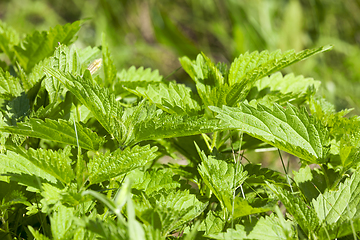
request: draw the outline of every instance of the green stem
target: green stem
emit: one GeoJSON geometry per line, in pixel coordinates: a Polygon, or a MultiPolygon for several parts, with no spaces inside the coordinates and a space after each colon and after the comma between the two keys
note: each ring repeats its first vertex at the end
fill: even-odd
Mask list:
{"type": "Polygon", "coordinates": [[[210,140],[208,136],[204,133],[201,134],[210,152],[212,152],[212,149],[209,143],[209,139],[210,140]]]}
{"type": "Polygon", "coordinates": [[[218,132],[214,132],[213,135],[213,137],[210,151],[212,152],[212,148],[213,150],[215,146],[216,147],[217,138],[218,134],[218,132]]]}

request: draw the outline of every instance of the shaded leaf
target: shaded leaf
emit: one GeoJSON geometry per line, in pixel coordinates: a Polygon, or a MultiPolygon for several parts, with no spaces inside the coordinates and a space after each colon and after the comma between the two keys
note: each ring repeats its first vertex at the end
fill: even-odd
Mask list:
{"type": "Polygon", "coordinates": [[[78,123],[76,123],[76,130],[73,122],[58,119],[58,121],[47,119],[44,121],[40,119],[32,118],[28,122],[24,123],[18,123],[16,127],[4,126],[1,131],[32,137],[46,139],[57,142],[74,145],[75,147],[79,143],[79,147],[91,150],[98,150],[100,146],[104,143],[104,139],[100,137],[94,132],[78,123]]]}
{"type": "Polygon", "coordinates": [[[98,183],[131,171],[132,170],[140,167],[145,165],[146,163],[155,159],[157,155],[156,156],[157,147],[151,147],[147,145],[142,147],[136,146],[132,148],[128,147],[124,150],[118,149],[112,153],[108,153],[102,156],[97,156],[90,160],[88,166],[89,174],[89,179],[91,184],[98,183]]]}
{"type": "Polygon", "coordinates": [[[63,182],[69,184],[74,178],[74,173],[72,169],[71,163],[70,152],[70,147],[63,150],[53,151],[50,148],[49,150],[43,149],[39,149],[41,148],[35,150],[31,148],[26,150],[26,149],[19,147],[14,148],[12,146],[10,149],[16,152],[33,164],[54,177],[63,182]]]}
{"type": "Polygon", "coordinates": [[[127,89],[131,92],[139,96],[146,98],[157,105],[157,107],[163,110],[172,114],[185,115],[196,115],[201,111],[201,107],[197,101],[193,98],[192,94],[191,89],[182,84],[171,83],[168,85],[161,83],[158,85],[148,85],[146,89],[141,87],[136,87],[136,90],[127,89]]]}
{"type": "Polygon", "coordinates": [[[209,234],[206,236],[212,239],[232,239],[236,240],[247,239],[257,239],[261,240],[266,239],[272,239],[274,240],[285,239],[283,240],[295,238],[295,234],[292,230],[290,233],[285,230],[292,229],[291,225],[292,225],[291,221],[281,222],[279,218],[272,214],[271,216],[261,217],[258,221],[254,220],[250,222],[247,221],[243,223],[245,225],[236,224],[235,229],[231,228],[227,229],[226,233],[209,234]],[[248,230],[251,229],[251,231],[248,230]]]}
{"type": "Polygon", "coordinates": [[[228,163],[222,160],[219,160],[212,156],[211,155],[207,157],[204,152],[197,148],[200,156],[203,162],[198,166],[198,170],[202,178],[206,184],[216,196],[220,203],[222,208],[228,208],[228,213],[232,213],[233,199],[233,195],[235,191],[243,182],[247,177],[247,172],[243,171],[242,165],[237,166],[232,163],[228,163]]]}
{"type": "Polygon", "coordinates": [[[13,76],[8,72],[3,71],[2,67],[1,69],[0,67],[0,96],[5,99],[9,100],[13,97],[20,96],[23,91],[24,91],[20,82],[20,79],[16,78],[13,76]]]}
{"type": "Polygon", "coordinates": [[[114,95],[110,94],[108,90],[101,87],[95,82],[93,80],[88,70],[86,70],[83,77],[76,77],[69,73],[65,73],[55,69],[46,67],[46,72],[60,81],[76,96],[78,100],[90,110],[94,116],[107,131],[109,133],[113,136],[121,143],[126,142],[127,131],[121,119],[123,111],[121,106],[115,99],[114,95]]]}
{"type": "Polygon", "coordinates": [[[304,232],[309,236],[315,233],[320,228],[321,224],[320,220],[317,215],[315,211],[306,204],[302,199],[291,194],[290,192],[283,189],[272,184],[268,183],[268,187],[273,191],[284,205],[286,209],[294,218],[304,232]]]}

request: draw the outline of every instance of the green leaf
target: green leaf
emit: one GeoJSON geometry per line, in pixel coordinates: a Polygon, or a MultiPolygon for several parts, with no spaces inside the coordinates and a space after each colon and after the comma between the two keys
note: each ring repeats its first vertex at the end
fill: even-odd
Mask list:
{"type": "Polygon", "coordinates": [[[280,219],[273,214],[269,216],[263,217],[256,221],[252,219],[251,222],[247,221],[241,223],[243,224],[236,224],[235,229],[229,228],[226,233],[222,233],[208,234],[207,237],[214,239],[231,239],[235,240],[250,239],[257,239],[261,240],[265,239],[270,240],[274,240],[285,239],[283,240],[291,239],[295,239],[295,234],[292,228],[292,222],[288,221],[284,222],[279,220],[280,219]],[[287,229],[291,229],[292,231],[288,233],[287,229]]]}
{"type": "Polygon", "coordinates": [[[149,145],[139,147],[138,145],[132,148],[129,147],[123,150],[119,149],[112,153],[108,153],[102,156],[97,156],[90,160],[88,165],[89,173],[90,174],[89,179],[91,184],[97,183],[108,180],[111,178],[127,173],[134,169],[144,166],[148,162],[154,160],[157,156],[156,152],[158,147],[152,147],[151,149],[149,145]]]}
{"type": "Polygon", "coordinates": [[[222,232],[225,226],[226,222],[223,218],[223,215],[225,215],[221,212],[217,212],[209,211],[207,214],[205,219],[201,224],[199,228],[199,231],[205,231],[205,235],[208,235],[222,232]]]}
{"type": "Polygon", "coordinates": [[[64,73],[55,69],[46,67],[45,69],[48,74],[56,78],[60,81],[76,96],[78,100],[90,110],[94,116],[100,123],[104,127],[106,131],[115,137],[121,144],[125,142],[127,134],[127,131],[121,119],[123,112],[121,105],[115,100],[115,96],[109,93],[107,89],[101,87],[95,82],[93,80],[88,70],[86,70],[83,77],[76,77],[69,73],[64,73]]]}
{"type": "Polygon", "coordinates": [[[50,148],[49,150],[43,149],[39,149],[41,148],[35,150],[31,148],[27,149],[27,150],[23,148],[19,147],[14,148],[12,146],[11,149],[19,154],[33,164],[49,174],[53,176],[64,183],[69,184],[74,178],[74,173],[72,169],[70,154],[71,156],[70,148],[65,148],[64,150],[52,151],[50,148]]]}
{"type": "Polygon", "coordinates": [[[194,194],[190,194],[189,191],[179,191],[161,192],[155,192],[152,196],[147,198],[143,195],[134,199],[137,216],[145,223],[161,229],[162,235],[165,236],[170,232],[178,228],[198,216],[204,211],[208,204],[209,203],[204,203],[198,200],[194,194]],[[159,222],[154,223],[154,220],[159,222]]]}
{"type": "Polygon", "coordinates": [[[225,82],[225,80],[221,72],[220,71],[210,59],[203,53],[202,52],[202,56],[204,57],[205,62],[208,67],[208,77],[210,81],[211,82],[205,82],[206,85],[218,86],[222,86],[225,82]]]}
{"type": "Polygon", "coordinates": [[[16,78],[13,76],[8,72],[3,71],[2,67],[1,69],[0,67],[0,97],[4,99],[10,100],[13,97],[20,96],[23,91],[24,91],[21,85],[20,80],[21,79],[16,78]]]}
{"type": "Polygon", "coordinates": [[[19,122],[24,121],[25,117],[29,115],[30,111],[30,103],[27,95],[23,92],[22,91],[21,95],[14,98],[10,101],[6,103],[5,108],[5,119],[7,120],[7,124],[10,125],[15,125],[19,122]]]}
{"type": "Polygon", "coordinates": [[[73,223],[73,219],[75,215],[75,209],[73,208],[66,207],[62,205],[60,205],[52,214],[50,218],[50,223],[52,236],[54,240],[71,239],[73,239],[73,236],[76,229],[74,224],[73,223]]]}
{"type": "Polygon", "coordinates": [[[211,155],[207,157],[204,152],[197,147],[200,156],[203,162],[198,166],[198,170],[202,178],[206,184],[216,196],[220,203],[222,208],[227,208],[229,214],[232,212],[233,200],[233,195],[236,190],[243,182],[247,176],[247,172],[243,171],[242,165],[237,166],[232,163],[228,163],[222,160],[219,160],[212,156],[211,155]]]}
{"type": "Polygon", "coordinates": [[[233,102],[227,97],[231,95],[232,86],[231,88],[228,84],[219,85],[221,86],[211,87],[210,85],[206,85],[201,83],[197,83],[196,86],[198,92],[200,97],[205,105],[206,106],[218,106],[220,107],[224,105],[228,105],[232,106],[236,103],[234,102],[233,102]]]}
{"type": "Polygon", "coordinates": [[[240,197],[235,197],[234,200],[234,208],[233,206],[234,211],[233,218],[236,219],[241,217],[259,213],[264,213],[269,211],[273,209],[274,204],[261,206],[259,207],[255,207],[251,206],[247,200],[240,197]]]}
{"type": "Polygon", "coordinates": [[[20,45],[14,47],[17,59],[24,70],[28,72],[39,62],[45,58],[51,56],[55,50],[55,47],[60,43],[65,45],[69,45],[80,28],[80,21],[77,21],[71,24],[69,23],[63,26],[58,25],[54,28],[51,28],[48,32],[44,31],[40,33],[41,32],[36,31],[32,34],[27,36],[20,45]]]}
{"type": "Polygon", "coordinates": [[[41,181],[48,181],[53,183],[57,182],[56,178],[52,175],[48,173],[44,170],[38,167],[33,163],[24,157],[12,151],[7,151],[7,154],[0,154],[0,174],[9,174],[12,178],[12,180],[19,182],[24,185],[29,186],[36,189],[41,189],[41,181]]]}
{"type": "Polygon", "coordinates": [[[228,82],[230,86],[240,82],[244,87],[241,94],[247,95],[246,92],[248,92],[252,86],[257,80],[269,75],[282,69],[292,64],[305,59],[315,54],[323,52],[330,50],[333,46],[325,46],[317,48],[304,50],[300,52],[296,53],[293,49],[282,54],[280,50],[270,53],[268,51],[264,51],[260,53],[256,51],[250,54],[248,53],[242,54],[232,62],[230,69],[228,82]]]}
{"type": "Polygon", "coordinates": [[[279,184],[288,185],[288,183],[285,177],[279,172],[275,170],[270,169],[261,167],[261,164],[255,164],[249,163],[244,166],[244,172],[245,170],[248,174],[248,178],[246,179],[246,183],[251,184],[265,184],[265,181],[271,182],[275,184],[279,184]]]}
{"type": "Polygon", "coordinates": [[[204,117],[198,116],[192,116],[184,115],[186,116],[172,115],[168,114],[161,111],[153,111],[148,113],[149,116],[143,120],[143,122],[139,123],[138,128],[136,128],[134,134],[136,141],[152,140],[164,138],[168,138],[186,136],[195,135],[203,133],[207,133],[216,131],[220,129],[223,129],[223,125],[216,119],[208,119],[204,117]]]}
{"type": "Polygon", "coordinates": [[[304,168],[300,168],[298,172],[294,171],[293,172],[294,176],[294,180],[304,196],[305,196],[308,202],[310,202],[314,199],[322,192],[327,188],[326,180],[325,179],[324,172],[319,170],[319,169],[314,168],[312,171],[309,166],[305,166],[304,168]]]}
{"type": "Polygon", "coordinates": [[[304,232],[309,236],[315,233],[321,227],[320,220],[315,211],[311,208],[300,198],[293,195],[288,191],[276,186],[273,184],[268,183],[268,187],[273,191],[284,205],[286,209],[294,218],[304,232]]]}
{"type": "Polygon", "coordinates": [[[268,77],[265,77],[256,82],[254,86],[258,88],[259,92],[265,89],[269,89],[269,91],[276,91],[283,94],[290,93],[305,94],[309,87],[313,85],[315,89],[318,89],[321,83],[320,81],[317,81],[312,78],[305,78],[302,75],[296,76],[292,73],[283,76],[281,72],[277,72],[268,77]]]}
{"type": "MultiPolygon", "coordinates": [[[[81,66],[77,52],[73,48],[69,49],[66,45],[61,45],[57,47],[51,60],[51,67],[59,70],[63,72],[69,72],[75,75],[80,75],[81,66]]],[[[44,81],[46,89],[49,95],[49,99],[50,103],[56,101],[61,98],[64,98],[66,91],[61,83],[54,77],[50,76],[51,77],[46,77],[44,81]]],[[[44,68],[42,70],[44,73],[44,68]]]]}
{"type": "Polygon", "coordinates": [[[179,59],[180,62],[183,68],[188,74],[195,82],[196,83],[203,83],[203,81],[206,77],[207,79],[207,66],[206,66],[204,57],[200,54],[199,54],[196,59],[195,61],[190,60],[189,58],[185,56],[179,59]]]}
{"type": "Polygon", "coordinates": [[[146,98],[151,102],[156,104],[158,108],[163,110],[172,114],[185,115],[197,115],[201,111],[201,107],[197,101],[193,98],[192,93],[190,88],[182,84],[169,83],[169,85],[162,83],[158,85],[148,85],[146,89],[138,86],[135,90],[127,89],[131,92],[136,95],[146,98]]]}
{"type": "Polygon", "coordinates": [[[175,176],[171,169],[161,169],[157,170],[154,170],[145,172],[145,174],[140,179],[136,179],[137,183],[132,186],[132,187],[137,189],[139,190],[143,190],[147,195],[151,195],[154,192],[162,190],[169,190],[173,189],[180,188],[181,184],[177,181],[174,180],[175,176]]]}
{"type": "Polygon", "coordinates": [[[31,118],[29,122],[23,123],[18,123],[16,127],[5,126],[0,130],[7,132],[21,135],[49,140],[66,144],[70,144],[76,146],[78,143],[81,148],[91,150],[98,150],[100,146],[104,143],[104,139],[98,136],[96,133],[85,127],[79,123],[74,124],[73,122],[60,119],[58,121],[47,119],[44,121],[39,119],[31,118]]]}
{"type": "Polygon", "coordinates": [[[251,105],[256,105],[259,103],[266,106],[271,108],[275,102],[280,105],[284,106],[288,103],[296,104],[300,104],[309,99],[309,95],[310,96],[314,95],[317,91],[320,85],[320,81],[316,81],[311,78],[305,78],[302,76],[296,76],[292,73],[288,74],[284,76],[279,72],[278,72],[268,77],[264,77],[255,83],[253,89],[252,87],[247,97],[251,105]]]}
{"type": "Polygon", "coordinates": [[[360,201],[359,197],[360,191],[360,174],[357,170],[351,177],[346,179],[344,183],[340,183],[339,187],[337,191],[325,191],[325,193],[318,196],[317,199],[313,199],[314,210],[315,210],[320,220],[325,222],[329,224],[340,223],[353,219],[360,218],[360,201]]]}
{"type": "Polygon", "coordinates": [[[2,185],[4,184],[2,181],[1,185],[2,189],[2,195],[3,195],[4,194],[3,198],[1,195],[0,199],[1,201],[0,209],[3,213],[7,210],[10,210],[14,205],[18,204],[22,204],[26,206],[31,206],[30,202],[26,200],[28,199],[25,197],[23,192],[19,190],[9,189],[4,189],[7,187],[11,187],[11,185],[10,184],[2,185]],[[4,191],[6,191],[6,195],[5,193],[4,191]]]}
{"type": "Polygon", "coordinates": [[[119,83],[130,82],[138,82],[145,81],[149,83],[154,83],[163,81],[163,77],[160,75],[158,70],[153,71],[149,68],[144,69],[144,67],[140,67],[136,70],[135,66],[131,66],[128,70],[123,69],[122,71],[117,74],[117,78],[119,79],[119,83]]]}
{"type": "Polygon", "coordinates": [[[35,230],[32,226],[28,225],[28,228],[31,233],[33,236],[35,240],[50,240],[50,239],[42,234],[37,230],[35,230]]]}
{"type": "Polygon", "coordinates": [[[30,91],[33,89],[31,88],[36,88],[37,83],[38,85],[44,80],[46,76],[44,71],[44,67],[46,66],[51,67],[52,65],[52,60],[49,56],[48,58],[46,58],[37,63],[31,70],[31,71],[28,75],[28,77],[22,80],[23,85],[25,89],[30,91]]]}
{"type": "Polygon", "coordinates": [[[154,86],[159,85],[157,84],[163,83],[167,84],[170,82],[165,81],[161,75],[159,75],[159,71],[157,70],[152,71],[150,68],[145,69],[141,67],[137,69],[133,66],[126,70],[124,69],[117,73],[116,80],[113,85],[114,92],[117,94],[122,94],[129,95],[129,89],[135,89],[138,87],[146,87],[150,84],[154,86]]]}
{"type": "Polygon", "coordinates": [[[223,120],[228,128],[238,129],[252,136],[309,162],[314,163],[319,163],[323,161],[327,155],[328,149],[327,150],[328,133],[327,129],[306,112],[304,108],[300,111],[289,103],[285,109],[275,103],[272,110],[261,105],[256,108],[244,103],[238,108],[232,108],[224,106],[222,109],[215,107],[210,107],[210,109],[218,113],[217,118],[223,120]]]}
{"type": "Polygon", "coordinates": [[[115,240],[122,239],[128,239],[127,232],[125,226],[116,224],[115,220],[111,219],[107,219],[107,221],[101,220],[97,217],[92,216],[94,217],[89,217],[85,218],[83,225],[87,230],[96,234],[97,234],[97,236],[93,236],[94,240],[97,237],[101,239],[115,240]]]}
{"type": "MultiPolygon", "coordinates": [[[[63,90],[63,86],[59,84],[58,80],[51,77],[46,77],[45,73],[44,71],[45,67],[52,67],[58,69],[62,71],[68,71],[74,74],[81,74],[81,66],[83,59],[80,58],[75,47],[70,49],[65,45],[61,44],[55,48],[54,54],[50,57],[45,58],[36,64],[32,69],[28,77],[23,82],[26,89],[31,89],[37,82],[44,80],[46,89],[48,91],[50,99],[50,103],[57,99],[60,94],[64,94],[63,90]]],[[[81,53],[87,49],[80,51],[81,53]]]]}

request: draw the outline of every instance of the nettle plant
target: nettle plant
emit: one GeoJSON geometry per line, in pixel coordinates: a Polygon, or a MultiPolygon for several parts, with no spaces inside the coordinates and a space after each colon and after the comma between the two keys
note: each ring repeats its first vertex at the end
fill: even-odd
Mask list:
{"type": "Polygon", "coordinates": [[[101,47],[89,47],[82,49],[71,46],[80,27],[80,21],[53,28],[46,32],[35,32],[20,40],[19,34],[2,22],[0,26],[0,48],[5,60],[0,62],[1,128],[0,181],[1,213],[1,239],[60,239],[331,239],[343,237],[359,238],[360,220],[360,174],[358,170],[360,139],[360,117],[344,118],[350,110],[335,112],[333,104],[314,96],[321,82],[292,74],[282,75],[279,71],[290,65],[332,48],[324,47],[296,52],[267,51],[242,54],[228,66],[222,63],[215,64],[204,54],[199,54],[195,61],[185,57],[180,58],[181,65],[194,82],[196,89],[165,79],[155,70],[134,67],[119,71],[115,68],[104,35],[101,47]],[[286,168],[278,171],[262,167],[246,158],[246,152],[269,147],[291,154],[301,160],[301,169],[290,174],[286,168]],[[179,159],[179,153],[187,164],[179,164],[170,158],[179,159]]]}

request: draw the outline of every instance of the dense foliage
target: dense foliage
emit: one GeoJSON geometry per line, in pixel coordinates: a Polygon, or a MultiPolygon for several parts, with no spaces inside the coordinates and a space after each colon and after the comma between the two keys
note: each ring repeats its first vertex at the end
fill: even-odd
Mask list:
{"type": "Polygon", "coordinates": [[[80,28],[80,22],[53,27],[48,31],[30,33],[23,39],[12,27],[0,22],[0,50],[7,58],[0,71],[1,121],[0,177],[1,193],[1,238],[70,239],[270,239],[331,239],[349,236],[359,237],[360,221],[360,174],[358,170],[360,145],[360,119],[357,115],[350,118],[343,117],[351,110],[336,112],[333,105],[315,95],[321,82],[292,74],[283,75],[280,71],[290,65],[333,48],[328,46],[300,51],[265,51],[240,54],[231,64],[215,63],[202,52],[194,59],[184,56],[179,59],[182,67],[193,81],[195,89],[164,78],[155,70],[141,68],[116,69],[104,34],[101,47],[77,48],[73,43],[80,28]],[[246,153],[255,149],[266,149],[276,148],[281,156],[288,153],[299,158],[302,167],[291,175],[282,161],[284,173],[255,164],[246,158],[246,153]],[[186,162],[168,160],[179,158],[179,153],[186,162]]]}

